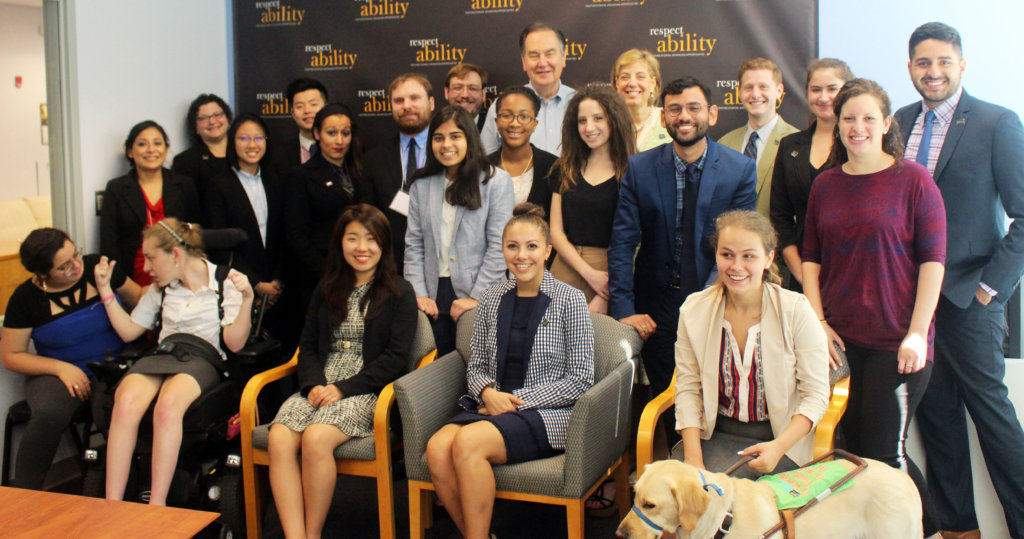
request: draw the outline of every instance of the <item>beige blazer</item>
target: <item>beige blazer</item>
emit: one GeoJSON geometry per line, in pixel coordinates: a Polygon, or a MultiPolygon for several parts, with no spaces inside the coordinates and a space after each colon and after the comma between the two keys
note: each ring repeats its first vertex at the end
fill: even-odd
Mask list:
{"type": "MultiPolygon", "coordinates": [[[[829,398],[828,357],[825,332],[805,296],[766,282],[762,296],[761,342],[763,372],[768,412],[773,433],[777,437],[785,430],[794,414],[805,415],[815,426],[826,410],[829,398]]],[[[702,439],[710,439],[714,431],[718,413],[718,390],[721,334],[724,315],[724,292],[722,286],[714,286],[690,295],[681,307],[675,353],[677,379],[675,405],[677,430],[690,427],[700,427],[702,439]]],[[[813,429],[785,454],[802,466],[813,458],[813,429]]]]}
{"type": "MultiPolygon", "coordinates": [[[[757,197],[756,210],[763,215],[770,218],[769,210],[771,186],[774,166],[780,141],[784,137],[800,130],[788,123],[780,116],[769,136],[760,159],[757,165],[757,182],[756,187],[757,197]]],[[[744,149],[742,145],[747,125],[742,126],[727,133],[717,142],[742,153],[744,149]]]]}

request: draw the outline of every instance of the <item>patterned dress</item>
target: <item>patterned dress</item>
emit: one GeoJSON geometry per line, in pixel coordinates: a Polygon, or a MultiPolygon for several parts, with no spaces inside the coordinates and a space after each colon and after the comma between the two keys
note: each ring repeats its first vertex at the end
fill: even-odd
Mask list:
{"type": "MultiPolygon", "coordinates": [[[[347,435],[354,437],[372,436],[372,424],[377,395],[372,393],[346,397],[321,408],[313,408],[306,398],[297,392],[285,401],[272,423],[280,423],[293,430],[300,432],[313,423],[334,425],[347,435]]],[[[334,332],[332,345],[325,368],[325,377],[329,384],[355,376],[364,367],[362,354],[365,312],[359,310],[359,302],[369,289],[370,282],[355,289],[349,296],[347,317],[334,332]]]]}

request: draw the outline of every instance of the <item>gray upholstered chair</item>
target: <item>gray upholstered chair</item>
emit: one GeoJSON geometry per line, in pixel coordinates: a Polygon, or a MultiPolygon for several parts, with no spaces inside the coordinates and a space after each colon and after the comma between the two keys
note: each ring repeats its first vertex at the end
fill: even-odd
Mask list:
{"type": "MultiPolygon", "coordinates": [[[[390,539],[396,536],[394,507],[392,460],[392,445],[398,442],[391,428],[391,415],[395,401],[392,382],[379,393],[374,415],[373,436],[353,439],[339,446],[335,451],[337,473],[376,478],[377,484],[380,537],[390,539]]],[[[240,416],[242,447],[242,464],[247,536],[251,538],[261,538],[262,498],[262,482],[257,475],[257,465],[269,466],[268,442],[269,424],[260,424],[256,400],[261,390],[270,383],[292,374],[297,370],[297,353],[288,363],[254,376],[245,387],[241,399],[240,416]]],[[[417,328],[413,340],[408,371],[428,364],[437,354],[430,323],[425,314],[419,312],[417,328]]]]}
{"type": "MultiPolygon", "coordinates": [[[[624,517],[629,508],[627,447],[630,440],[630,420],[629,409],[635,362],[638,358],[642,342],[635,330],[607,316],[595,314],[593,318],[595,334],[595,385],[576,401],[570,417],[565,453],[545,459],[494,467],[497,498],[561,505],[566,508],[569,539],[582,538],[584,533],[584,502],[608,478],[615,477],[620,517],[624,517]]],[[[395,391],[402,420],[406,469],[409,480],[410,531],[412,539],[421,539],[432,523],[433,487],[425,455],[426,446],[430,437],[458,412],[457,400],[466,392],[466,361],[470,355],[470,342],[476,309],[461,316],[457,330],[457,350],[416,371],[409,373],[395,382],[395,391]]]]}

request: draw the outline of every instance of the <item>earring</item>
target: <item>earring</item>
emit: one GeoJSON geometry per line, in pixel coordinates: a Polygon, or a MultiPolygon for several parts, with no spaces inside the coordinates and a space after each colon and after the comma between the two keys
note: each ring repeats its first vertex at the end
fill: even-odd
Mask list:
{"type": "Polygon", "coordinates": [[[45,292],[49,291],[47,290],[46,277],[44,277],[40,279],[44,292],[45,292]]]}

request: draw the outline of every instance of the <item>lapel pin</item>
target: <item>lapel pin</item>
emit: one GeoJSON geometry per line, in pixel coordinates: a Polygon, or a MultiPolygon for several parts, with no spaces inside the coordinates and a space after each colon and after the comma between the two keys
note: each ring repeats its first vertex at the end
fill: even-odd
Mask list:
{"type": "Polygon", "coordinates": [[[964,118],[958,118],[956,122],[956,125],[965,125],[966,123],[966,119],[964,118]]]}
{"type": "Polygon", "coordinates": [[[791,157],[797,157],[799,152],[795,150],[790,153],[791,157]]]}
{"type": "Polygon", "coordinates": [[[333,185],[333,181],[329,181],[324,184],[328,187],[334,186],[333,185]]]}
{"type": "Polygon", "coordinates": [[[545,319],[542,319],[542,326],[546,326],[549,324],[549,320],[547,318],[543,318],[545,319]]]}

